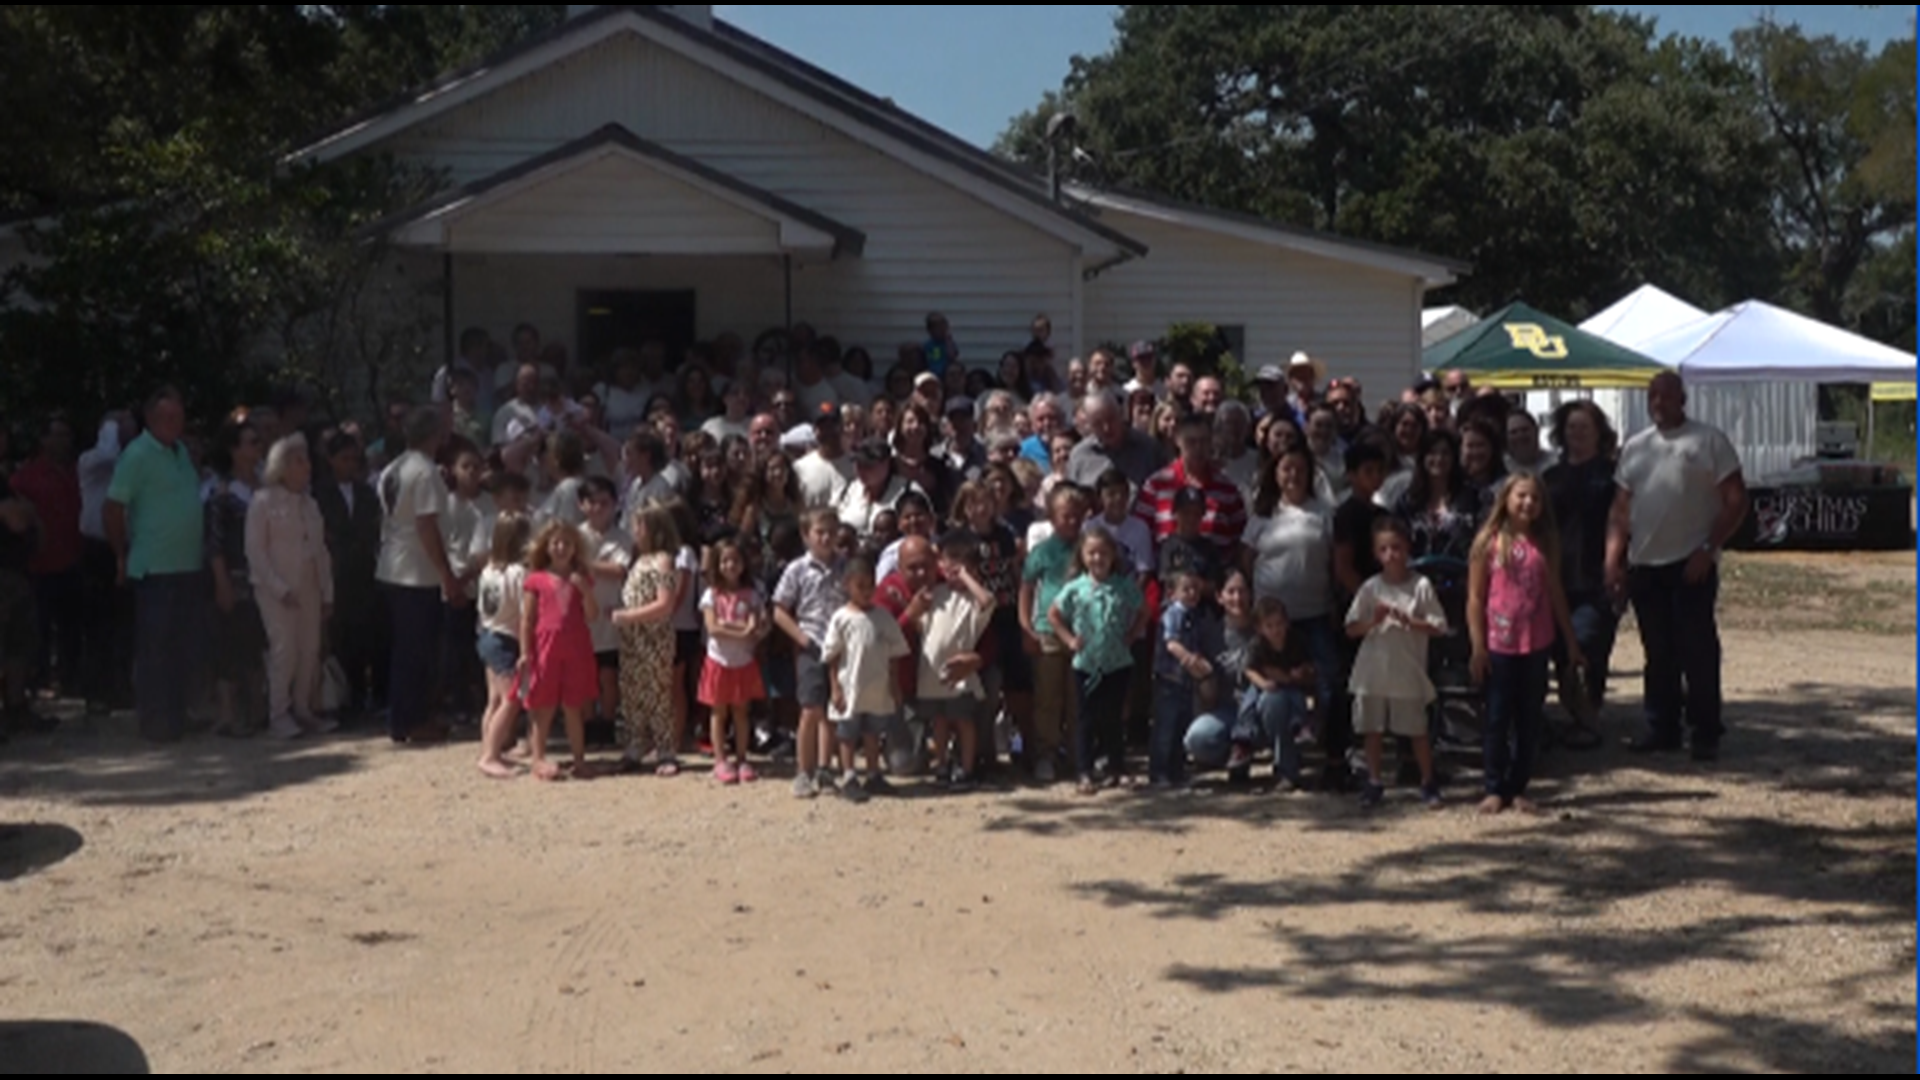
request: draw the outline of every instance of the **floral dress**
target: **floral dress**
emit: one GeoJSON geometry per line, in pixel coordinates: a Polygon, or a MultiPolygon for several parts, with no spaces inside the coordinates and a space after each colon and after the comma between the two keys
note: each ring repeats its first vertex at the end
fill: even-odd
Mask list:
{"type": "MultiPolygon", "coordinates": [[[[628,757],[638,760],[653,752],[663,759],[672,759],[679,751],[673,740],[673,711],[670,690],[676,640],[670,619],[657,622],[622,627],[620,675],[622,711],[627,727],[628,757]]],[[[679,577],[670,556],[655,555],[635,561],[622,592],[622,607],[628,611],[649,606],[678,589],[679,577]]]]}

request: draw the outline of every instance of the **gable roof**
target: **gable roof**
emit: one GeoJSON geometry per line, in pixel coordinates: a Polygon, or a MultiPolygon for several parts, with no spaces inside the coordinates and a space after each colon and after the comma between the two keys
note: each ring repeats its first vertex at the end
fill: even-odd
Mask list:
{"type": "Polygon", "coordinates": [[[374,236],[456,212],[463,213],[502,197],[509,197],[530,182],[535,184],[611,154],[624,154],[645,160],[736,205],[756,209],[769,219],[791,222],[830,238],[834,255],[860,256],[867,240],[864,233],[813,210],[638,136],[619,124],[610,124],[584,137],[485,178],[463,186],[367,226],[363,233],[374,236]]]}
{"type": "Polygon", "coordinates": [[[1057,237],[1121,261],[1146,255],[1147,246],[1075,209],[1051,202],[1039,187],[1013,173],[991,155],[835,79],[760,40],[716,21],[711,29],[665,11],[661,5],[606,5],[571,19],[555,29],[373,109],[328,132],[287,157],[288,164],[332,160],[363,149],[621,33],[636,33],[717,68],[732,67],[732,77],[759,81],[760,88],[802,111],[900,160],[928,172],[1057,237]]]}
{"type": "Polygon", "coordinates": [[[1472,270],[1470,264],[1391,245],[1376,243],[1286,224],[1248,214],[1212,208],[1126,188],[1095,189],[1070,183],[1064,190],[1071,197],[1093,207],[1126,213],[1252,242],[1418,278],[1429,290],[1450,286],[1472,270]]]}

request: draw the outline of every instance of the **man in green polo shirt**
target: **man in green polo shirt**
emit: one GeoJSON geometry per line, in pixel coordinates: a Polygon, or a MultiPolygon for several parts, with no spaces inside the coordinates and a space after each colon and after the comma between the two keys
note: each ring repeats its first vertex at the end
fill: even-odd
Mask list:
{"type": "Polygon", "coordinates": [[[200,480],[184,442],[185,412],[181,396],[169,387],[152,396],[145,411],[146,431],[122,453],[107,494],[104,525],[118,561],[120,582],[133,588],[136,600],[136,701],[142,737],[158,742],[178,741],[185,733],[188,703],[199,659],[208,587],[204,570],[202,503],[199,496],[200,480]]]}

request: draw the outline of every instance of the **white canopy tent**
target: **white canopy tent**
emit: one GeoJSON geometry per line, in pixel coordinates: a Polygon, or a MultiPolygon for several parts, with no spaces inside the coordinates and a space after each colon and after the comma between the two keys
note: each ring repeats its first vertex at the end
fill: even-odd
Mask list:
{"type": "Polygon", "coordinates": [[[1760,301],[1750,301],[1700,321],[1684,325],[1636,346],[1641,352],[1678,368],[1690,385],[1771,380],[1828,384],[1913,383],[1916,379],[1916,356],[1760,301]]]}
{"type": "Polygon", "coordinates": [[[1481,322],[1480,316],[1462,307],[1451,306],[1424,310],[1422,315],[1423,349],[1431,347],[1457,335],[1481,322]]]}

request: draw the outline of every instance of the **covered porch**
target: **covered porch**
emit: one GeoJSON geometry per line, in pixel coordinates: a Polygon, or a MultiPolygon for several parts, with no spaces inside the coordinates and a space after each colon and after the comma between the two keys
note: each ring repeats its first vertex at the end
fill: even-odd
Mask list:
{"type": "Polygon", "coordinates": [[[445,279],[444,350],[451,358],[462,330],[478,326],[503,342],[524,322],[567,348],[575,371],[602,367],[615,349],[661,339],[676,361],[690,345],[731,331],[750,338],[762,329],[792,325],[800,281],[815,291],[852,277],[867,244],[863,232],[647,140],[615,125],[383,221],[375,228],[400,250],[437,256],[445,279]]]}

